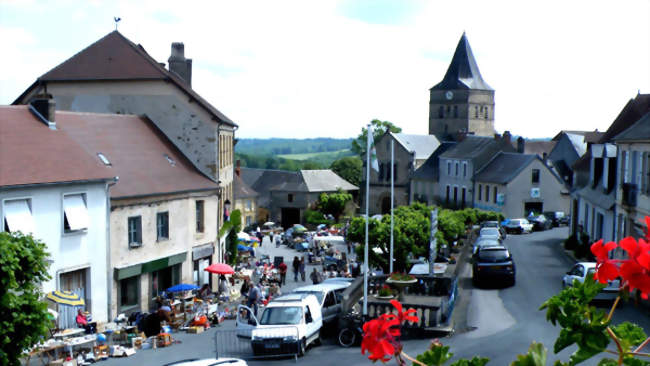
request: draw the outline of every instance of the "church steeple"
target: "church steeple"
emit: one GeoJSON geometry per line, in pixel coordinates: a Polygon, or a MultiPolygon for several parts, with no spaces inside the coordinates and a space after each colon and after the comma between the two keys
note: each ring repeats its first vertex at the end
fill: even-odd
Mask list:
{"type": "Polygon", "coordinates": [[[461,89],[494,90],[483,80],[477,64],[466,36],[465,32],[463,32],[456,49],[451,62],[443,80],[431,89],[456,90],[461,89]]]}
{"type": "Polygon", "coordinates": [[[429,133],[435,135],[441,140],[448,140],[459,132],[487,136],[492,136],[494,132],[494,90],[483,79],[465,33],[463,32],[443,80],[430,89],[429,133]]]}

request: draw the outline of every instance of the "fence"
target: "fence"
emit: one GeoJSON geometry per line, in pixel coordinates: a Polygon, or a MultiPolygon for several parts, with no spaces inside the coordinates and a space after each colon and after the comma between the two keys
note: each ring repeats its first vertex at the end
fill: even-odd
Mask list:
{"type": "Polygon", "coordinates": [[[286,332],[291,331],[291,336],[295,335],[297,340],[298,331],[296,327],[284,327],[280,328],[274,328],[254,329],[252,332],[253,341],[249,338],[243,337],[241,330],[235,329],[219,329],[215,333],[216,358],[223,357],[228,357],[246,359],[286,357],[293,357],[297,363],[297,357],[300,350],[299,343],[294,345],[283,342],[284,339],[290,335],[286,332]]]}

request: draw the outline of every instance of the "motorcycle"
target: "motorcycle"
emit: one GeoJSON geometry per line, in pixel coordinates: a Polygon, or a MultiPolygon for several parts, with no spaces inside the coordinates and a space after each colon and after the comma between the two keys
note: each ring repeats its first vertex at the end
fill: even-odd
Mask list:
{"type": "Polygon", "coordinates": [[[362,315],[357,312],[352,311],[344,315],[341,322],[340,329],[337,340],[340,346],[347,348],[360,343],[363,336],[363,328],[364,319],[362,315]]]}

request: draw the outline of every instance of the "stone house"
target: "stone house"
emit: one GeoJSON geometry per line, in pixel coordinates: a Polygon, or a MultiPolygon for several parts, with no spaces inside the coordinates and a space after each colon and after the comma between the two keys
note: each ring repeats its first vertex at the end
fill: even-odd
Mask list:
{"type": "MultiPolygon", "coordinates": [[[[222,188],[222,196],[210,210],[215,210],[215,222],[221,228],[227,205],[233,200],[234,150],[234,133],[237,125],[192,89],[192,60],[185,58],[183,43],[173,43],[167,68],[149,55],[141,45],[132,42],[117,31],[113,31],[41,76],[15,100],[13,104],[27,104],[38,94],[47,93],[53,96],[57,110],[85,112],[145,115],[189,161],[196,169],[222,188]]],[[[218,251],[222,251],[225,244],[225,236],[220,238],[218,251]]]]}
{"type": "Polygon", "coordinates": [[[456,145],[456,142],[447,141],[445,142],[441,142],[439,146],[423,164],[413,172],[411,176],[410,189],[410,198],[409,203],[418,202],[424,203],[428,205],[435,205],[437,193],[439,190],[439,159],[440,155],[452,147],[456,145]]]}
{"type": "Polygon", "coordinates": [[[58,124],[70,137],[73,141],[91,154],[96,154],[102,165],[110,168],[111,173],[118,177],[118,181],[110,188],[110,221],[108,226],[110,249],[110,315],[138,311],[148,311],[153,308],[155,297],[168,288],[179,283],[212,284],[216,290],[216,281],[212,281],[212,275],[202,270],[212,263],[222,262],[225,253],[216,246],[219,196],[222,188],[194,166],[176,146],[172,144],[150,119],[141,116],[57,111],[58,124]]]}
{"type": "MultiPolygon", "coordinates": [[[[370,169],[370,192],[369,209],[370,215],[379,214],[385,214],[390,212],[391,168],[391,141],[394,147],[394,159],[393,163],[394,177],[394,206],[408,205],[410,197],[411,176],[432,154],[438,147],[440,143],[434,135],[416,135],[387,132],[375,141],[376,154],[379,166],[379,172],[370,169]]],[[[361,207],[365,209],[365,193],[361,193],[361,207]]],[[[365,191],[365,159],[364,166],[362,187],[365,191]]]]}
{"type": "Polygon", "coordinates": [[[241,224],[243,228],[256,223],[259,224],[263,224],[263,222],[260,223],[257,218],[257,201],[259,194],[250,187],[246,183],[241,177],[241,169],[239,165],[239,161],[237,161],[237,165],[235,169],[234,186],[234,209],[240,210],[241,214],[241,224]]]}
{"type": "MultiPolygon", "coordinates": [[[[49,269],[50,279],[42,283],[42,289],[45,293],[57,290],[73,291],[85,300],[85,309],[91,312],[95,321],[104,322],[110,319],[108,306],[110,293],[108,229],[110,208],[109,189],[117,181],[115,171],[103,165],[95,152],[87,151],[70,136],[65,125],[70,116],[55,116],[53,109],[48,110],[48,104],[45,100],[38,112],[30,106],[1,106],[0,112],[0,231],[18,231],[29,233],[46,244],[50,265],[49,269]]],[[[75,327],[76,309],[61,305],[57,310],[60,314],[58,326],[62,328],[75,327]]]]}
{"type": "Polygon", "coordinates": [[[437,203],[444,206],[461,208],[472,207],[475,195],[473,176],[480,170],[499,152],[515,152],[510,140],[510,134],[507,130],[503,136],[497,135],[493,137],[473,136],[475,135],[460,136],[458,143],[441,154],[439,158],[439,179],[438,190],[435,198],[437,203]]]}
{"type": "Polygon", "coordinates": [[[546,211],[568,211],[570,200],[568,190],[560,177],[537,155],[506,152],[499,152],[495,157],[475,174],[473,187],[474,193],[474,207],[479,209],[500,212],[507,218],[525,217],[532,211],[539,213],[546,211]]]}

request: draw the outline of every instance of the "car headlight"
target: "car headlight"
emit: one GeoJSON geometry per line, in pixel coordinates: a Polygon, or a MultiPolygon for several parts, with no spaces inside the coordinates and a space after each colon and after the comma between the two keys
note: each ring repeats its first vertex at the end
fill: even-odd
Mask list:
{"type": "Polygon", "coordinates": [[[287,336],[283,338],[283,341],[286,342],[294,342],[298,340],[299,339],[295,336],[287,336]]]}

